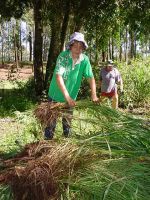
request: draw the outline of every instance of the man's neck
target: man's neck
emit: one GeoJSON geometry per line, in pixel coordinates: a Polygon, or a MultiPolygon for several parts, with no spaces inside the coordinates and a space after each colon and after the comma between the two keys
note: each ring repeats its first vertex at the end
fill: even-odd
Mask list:
{"type": "Polygon", "coordinates": [[[79,54],[73,54],[72,52],[72,58],[73,60],[77,60],[80,56],[79,54]]]}

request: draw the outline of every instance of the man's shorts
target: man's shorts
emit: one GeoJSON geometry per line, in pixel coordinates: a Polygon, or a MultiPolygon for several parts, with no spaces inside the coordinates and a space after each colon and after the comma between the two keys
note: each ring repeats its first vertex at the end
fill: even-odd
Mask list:
{"type": "Polygon", "coordinates": [[[108,98],[112,98],[116,93],[116,91],[113,91],[108,93],[104,92],[101,92],[101,96],[108,97],[108,98]]]}

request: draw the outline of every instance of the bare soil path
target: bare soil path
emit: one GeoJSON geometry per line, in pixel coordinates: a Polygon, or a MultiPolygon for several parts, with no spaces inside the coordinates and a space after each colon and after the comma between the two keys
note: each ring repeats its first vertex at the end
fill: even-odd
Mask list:
{"type": "Polygon", "coordinates": [[[18,72],[16,68],[13,68],[11,64],[6,64],[4,65],[0,65],[0,78],[1,82],[3,80],[25,80],[33,76],[33,73],[32,66],[28,65],[26,65],[22,68],[18,68],[18,72]]]}

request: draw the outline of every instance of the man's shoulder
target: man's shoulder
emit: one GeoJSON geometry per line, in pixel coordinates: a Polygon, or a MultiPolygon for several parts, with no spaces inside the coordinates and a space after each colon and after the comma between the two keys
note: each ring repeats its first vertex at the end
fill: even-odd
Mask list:
{"type": "Polygon", "coordinates": [[[71,51],[67,50],[63,50],[65,51],[61,51],[59,55],[62,56],[69,55],[69,52],[71,51]]]}
{"type": "Polygon", "coordinates": [[[82,62],[87,63],[91,62],[89,60],[89,58],[86,54],[82,53],[82,60],[81,58],[82,62]]]}
{"type": "Polygon", "coordinates": [[[113,69],[115,73],[119,74],[119,70],[115,67],[113,69]]]}
{"type": "Polygon", "coordinates": [[[84,53],[81,54],[83,55],[84,59],[89,60],[89,57],[84,53]]]}
{"type": "Polygon", "coordinates": [[[101,73],[102,72],[106,71],[105,67],[101,67],[103,68],[100,68],[101,73]]]}

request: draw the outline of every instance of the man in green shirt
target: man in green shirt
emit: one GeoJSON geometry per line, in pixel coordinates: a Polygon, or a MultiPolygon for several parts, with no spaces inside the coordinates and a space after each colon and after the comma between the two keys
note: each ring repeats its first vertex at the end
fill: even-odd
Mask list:
{"type": "MultiPolygon", "coordinates": [[[[96,93],[96,85],[91,66],[89,59],[83,52],[88,46],[85,40],[84,41],[84,36],[82,33],[76,32],[75,33],[71,35],[70,40],[67,46],[67,50],[60,53],[60,54],[57,59],[55,70],[52,79],[49,89],[48,95],[51,102],[65,102],[69,105],[68,113],[70,114],[74,113],[72,108],[76,105],[76,100],[81,84],[82,78],[85,77],[87,78],[91,89],[91,98],[93,102],[98,102],[98,99],[96,93]]],[[[63,132],[65,137],[68,137],[70,134],[70,117],[65,116],[62,120],[63,126],[63,132]]],[[[45,132],[45,139],[52,139],[53,137],[56,125],[56,120],[54,120],[52,124],[51,123],[49,127],[46,127],[45,132]]]]}

